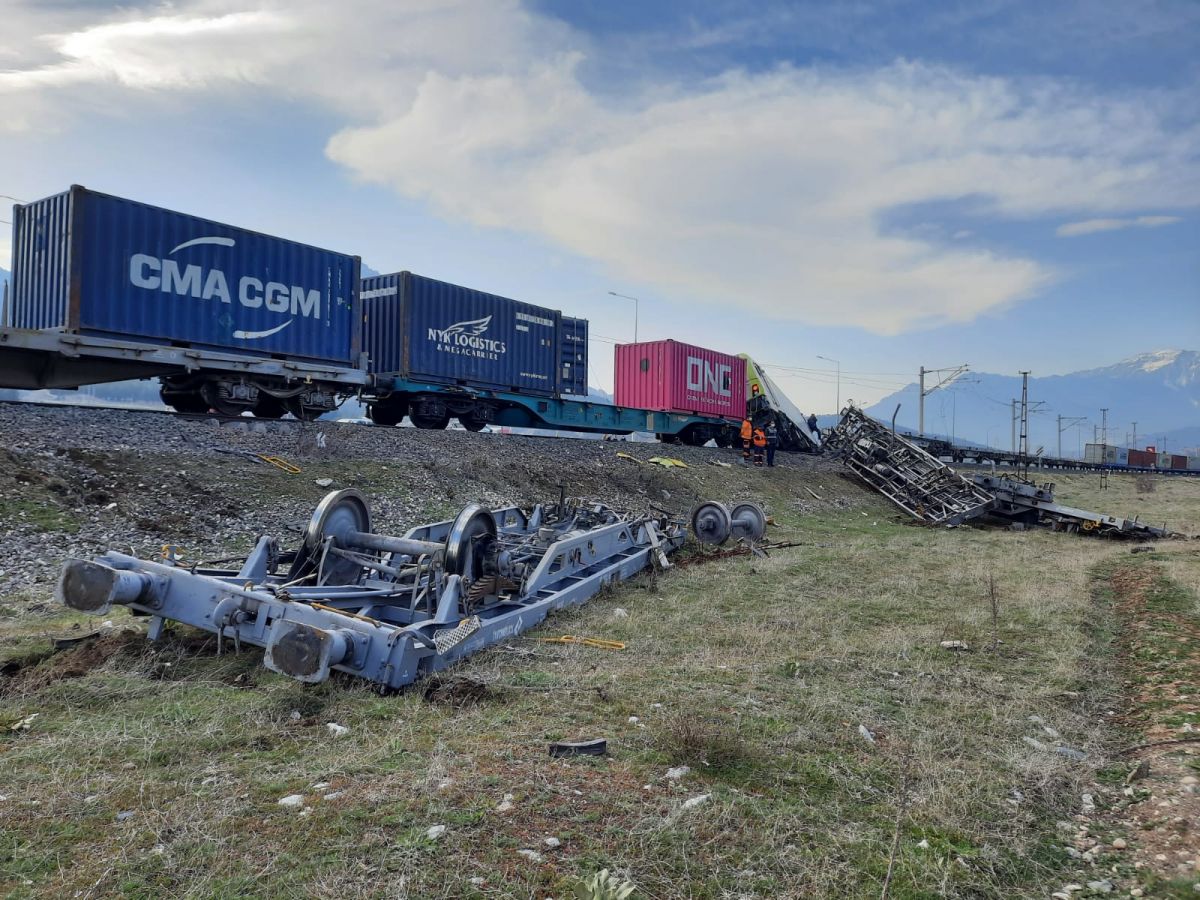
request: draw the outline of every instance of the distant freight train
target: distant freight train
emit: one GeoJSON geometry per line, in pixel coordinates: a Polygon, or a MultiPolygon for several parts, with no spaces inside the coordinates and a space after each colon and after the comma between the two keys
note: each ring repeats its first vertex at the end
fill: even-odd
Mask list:
{"type": "MultiPolygon", "coordinates": [[[[587,400],[587,322],[552,310],[405,272],[360,279],[360,259],[74,186],[61,194],[14,208],[12,293],[0,319],[0,388],[69,388],[133,378],[159,377],[163,402],[182,412],[312,417],[335,409],[345,397],[360,396],[377,425],[397,425],[406,415],[417,428],[445,428],[452,417],[473,431],[490,425],[610,433],[651,432],[666,440],[731,445],[747,409],[748,365],[743,359],[671,341],[617,347],[616,404],[587,400]]],[[[799,416],[799,427],[785,427],[799,450],[820,447],[799,416]]],[[[752,377],[757,417],[775,414],[763,404],[760,381],[752,377]]]]}

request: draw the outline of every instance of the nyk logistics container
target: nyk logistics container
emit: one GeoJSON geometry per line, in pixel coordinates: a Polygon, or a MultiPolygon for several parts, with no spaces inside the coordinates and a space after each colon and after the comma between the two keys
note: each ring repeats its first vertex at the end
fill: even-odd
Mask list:
{"type": "MultiPolygon", "coordinates": [[[[562,313],[556,311],[406,272],[364,278],[361,285],[364,307],[364,342],[375,376],[395,376],[413,381],[551,396],[562,392],[564,364],[562,313]]],[[[586,338],[581,345],[572,339],[571,388],[577,383],[574,367],[582,368],[583,387],[586,392],[586,338]]]]}
{"type": "Polygon", "coordinates": [[[177,346],[213,348],[246,355],[278,355],[355,365],[360,348],[358,295],[360,259],[201,218],[72,186],[67,192],[14,208],[12,295],[5,325],[20,329],[67,332],[177,346]]]}
{"type": "Polygon", "coordinates": [[[745,360],[738,357],[670,340],[617,345],[615,352],[615,404],[620,407],[630,407],[669,412],[719,417],[740,420],[746,415],[746,387],[745,360]]]}
{"type": "Polygon", "coordinates": [[[569,317],[564,315],[561,320],[561,393],[567,395],[586,396],[588,392],[587,378],[588,320],[569,317]]]}

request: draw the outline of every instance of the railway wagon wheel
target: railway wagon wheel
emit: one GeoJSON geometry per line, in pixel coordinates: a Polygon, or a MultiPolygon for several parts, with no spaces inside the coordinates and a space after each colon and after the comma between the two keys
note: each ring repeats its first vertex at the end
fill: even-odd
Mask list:
{"type": "Polygon", "coordinates": [[[488,423],[471,414],[459,415],[458,419],[463,428],[472,432],[480,432],[486,427],[488,423]]]}
{"type": "Polygon", "coordinates": [[[434,416],[424,415],[417,413],[413,413],[409,416],[415,428],[430,430],[443,430],[448,426],[451,417],[449,415],[439,416],[434,416]]]}
{"type": "Polygon", "coordinates": [[[287,409],[286,401],[277,398],[260,390],[257,400],[253,409],[254,417],[270,419],[278,419],[283,416],[287,409]]]}
{"type": "Polygon", "coordinates": [[[408,404],[385,401],[381,401],[371,404],[368,408],[368,415],[377,426],[393,427],[399,424],[408,413],[408,404]]]}

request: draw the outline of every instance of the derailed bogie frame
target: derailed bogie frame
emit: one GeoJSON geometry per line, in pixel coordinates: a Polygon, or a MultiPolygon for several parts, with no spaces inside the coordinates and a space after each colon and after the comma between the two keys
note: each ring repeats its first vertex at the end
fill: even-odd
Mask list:
{"type": "Polygon", "coordinates": [[[190,569],[169,557],[157,563],[114,552],[92,561],[68,560],[60,578],[56,596],[73,609],[100,615],[116,603],[152,617],[148,637],[157,640],[166,621],[177,621],[215,633],[221,639],[264,647],[264,665],[304,682],[320,682],[337,669],[394,689],[537,625],[553,610],[583,603],[609,583],[629,578],[683,543],[686,526],[663,517],[624,516],[603,505],[566,502],[524,509],[512,507],[490,511],[473,504],[452,520],[416,527],[400,538],[372,532],[366,500],[354,490],[329,493],[318,506],[299,549],[281,553],[274,539],[262,537],[238,570],[190,569]]]}

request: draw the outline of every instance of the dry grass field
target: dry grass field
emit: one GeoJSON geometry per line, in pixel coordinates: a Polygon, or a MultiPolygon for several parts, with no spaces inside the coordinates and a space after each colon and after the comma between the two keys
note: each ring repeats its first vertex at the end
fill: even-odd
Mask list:
{"type": "MultiPolygon", "coordinates": [[[[1126,774],[1117,751],[1159,726],[1170,731],[1200,720],[1193,711],[1149,722],[1129,705],[1143,677],[1127,666],[1129,623],[1161,600],[1182,622],[1197,621],[1200,559],[1194,542],[1164,543],[1150,553],[1130,555],[1130,546],[1066,535],[967,528],[934,531],[906,525],[886,506],[836,475],[781,469],[730,474],[732,494],[752,488],[776,516],[771,538],[803,542],[764,559],[697,560],[655,578],[632,581],[506,645],[476,656],[441,679],[386,697],[345,677],[307,687],[264,670],[258,650],[217,656],[214,639],[181,629],[152,646],[123,613],[91,641],[52,653],[52,637],[90,632],[102,623],[49,610],[27,611],[47,590],[10,602],[0,623],[0,894],[16,897],[570,897],[581,879],[608,868],[645,898],[927,897],[1046,897],[1069,882],[1100,878],[1153,895],[1190,894],[1190,878],[1133,869],[1117,853],[1080,863],[1063,828],[1126,774]],[[550,741],[607,738],[604,758],[550,759],[550,741]],[[1155,586],[1136,608],[1122,606],[1119,572],[1149,572],[1155,586]],[[566,632],[626,642],[621,652],[544,642],[566,632]],[[806,485],[826,500],[837,492],[847,503],[810,503],[806,485]],[[941,648],[946,640],[965,641],[966,653],[941,648]],[[327,722],[349,729],[334,738],[327,722]]],[[[1151,495],[1117,475],[1102,492],[1094,476],[1057,477],[1061,501],[1200,531],[1200,479],[1161,479],[1151,495]]],[[[1197,678],[1185,653],[1175,680],[1197,678]]]]}

